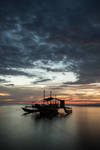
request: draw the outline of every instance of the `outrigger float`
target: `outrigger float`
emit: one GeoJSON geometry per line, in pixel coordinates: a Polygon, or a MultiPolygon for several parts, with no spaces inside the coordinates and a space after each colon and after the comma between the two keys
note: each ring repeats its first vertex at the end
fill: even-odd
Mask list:
{"type": "Polygon", "coordinates": [[[68,114],[72,113],[72,108],[70,107],[66,107],[65,105],[65,101],[67,100],[61,100],[55,97],[56,98],[52,97],[51,93],[53,92],[50,92],[50,97],[46,98],[45,97],[45,90],[44,92],[44,97],[42,101],[41,100],[41,104],[33,104],[29,106],[22,107],[23,110],[27,113],[34,113],[38,112],[41,114],[39,115],[48,116],[54,116],[58,114],[59,113],[59,109],[64,109],[65,113],[68,114]]]}

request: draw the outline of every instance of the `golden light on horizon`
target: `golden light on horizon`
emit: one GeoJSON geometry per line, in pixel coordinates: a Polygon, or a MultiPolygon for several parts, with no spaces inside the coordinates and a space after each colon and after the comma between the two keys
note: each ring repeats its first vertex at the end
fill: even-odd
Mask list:
{"type": "Polygon", "coordinates": [[[10,94],[8,93],[0,93],[0,96],[10,96],[10,94]]]}

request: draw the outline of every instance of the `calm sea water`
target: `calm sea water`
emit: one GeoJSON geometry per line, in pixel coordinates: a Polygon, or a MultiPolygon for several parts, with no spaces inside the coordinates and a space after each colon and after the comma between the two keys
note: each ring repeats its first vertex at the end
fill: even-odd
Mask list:
{"type": "Polygon", "coordinates": [[[73,113],[66,117],[57,117],[50,119],[45,118],[45,119],[42,118],[40,119],[36,116],[32,114],[24,115],[22,109],[21,111],[21,106],[0,106],[0,149],[3,150],[9,150],[7,149],[14,150],[56,150],[54,149],[61,150],[82,150],[94,148],[94,149],[98,148],[99,150],[100,146],[100,107],[73,107],[73,113]]]}

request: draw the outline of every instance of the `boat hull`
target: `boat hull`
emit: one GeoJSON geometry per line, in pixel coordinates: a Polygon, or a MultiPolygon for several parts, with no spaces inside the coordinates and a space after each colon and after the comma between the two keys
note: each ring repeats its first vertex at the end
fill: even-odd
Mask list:
{"type": "Polygon", "coordinates": [[[28,113],[38,112],[38,110],[25,108],[22,107],[23,110],[28,113]]]}

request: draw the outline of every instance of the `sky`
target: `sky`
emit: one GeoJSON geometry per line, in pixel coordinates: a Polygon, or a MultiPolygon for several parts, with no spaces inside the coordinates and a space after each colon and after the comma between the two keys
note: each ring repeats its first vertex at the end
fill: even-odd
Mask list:
{"type": "Polygon", "coordinates": [[[100,2],[96,0],[29,0],[0,0],[0,104],[4,104],[9,103],[9,104],[16,103],[22,104],[40,100],[43,96],[43,90],[46,89],[46,96],[48,96],[51,89],[54,95],[56,94],[59,98],[68,100],[70,99],[74,102],[80,103],[87,102],[100,103],[100,6],[100,2]]]}

